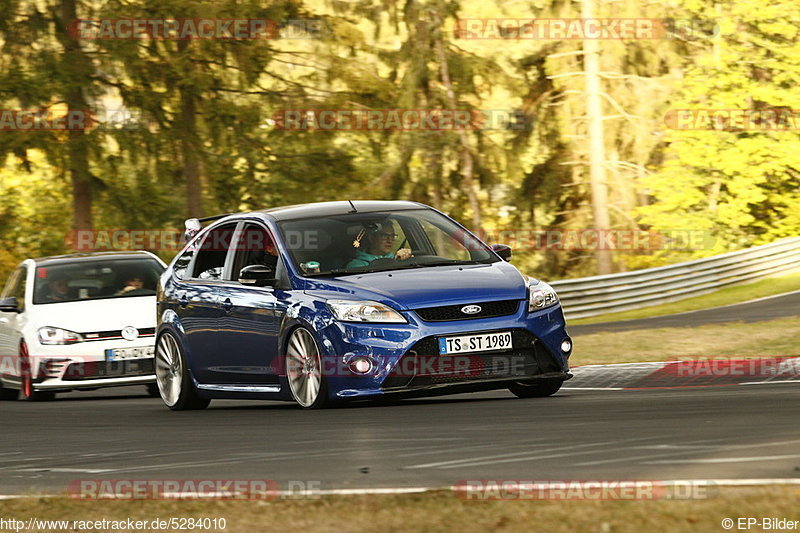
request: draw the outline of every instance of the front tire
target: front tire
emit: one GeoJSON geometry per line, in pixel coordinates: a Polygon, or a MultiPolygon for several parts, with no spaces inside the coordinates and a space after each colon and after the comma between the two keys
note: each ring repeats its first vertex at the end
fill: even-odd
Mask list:
{"type": "Polygon", "coordinates": [[[313,335],[305,328],[299,327],[291,333],[287,346],[285,360],[287,378],[292,397],[300,406],[306,409],[318,409],[324,407],[327,403],[327,388],[323,372],[321,356],[313,335]]]}
{"type": "Polygon", "coordinates": [[[527,383],[519,382],[512,383],[508,388],[511,392],[520,398],[546,397],[555,394],[561,387],[564,381],[563,379],[542,379],[527,383]]]}
{"type": "Polygon", "coordinates": [[[0,380],[0,401],[12,401],[17,400],[19,394],[18,390],[8,388],[3,386],[0,380]]]}
{"type": "Polygon", "coordinates": [[[155,398],[159,398],[161,397],[158,385],[157,383],[149,383],[146,385],[146,389],[148,396],[155,398]]]}
{"type": "Polygon", "coordinates": [[[29,401],[51,401],[55,399],[56,392],[51,391],[36,391],[34,388],[32,374],[32,366],[29,355],[27,345],[23,340],[20,344],[19,350],[20,366],[21,373],[20,380],[21,395],[22,399],[29,401]]]}
{"type": "Polygon", "coordinates": [[[160,396],[166,405],[172,410],[195,410],[207,408],[211,399],[200,397],[192,382],[184,356],[179,344],[171,333],[163,333],[159,339],[156,347],[155,364],[156,382],[160,396]]]}

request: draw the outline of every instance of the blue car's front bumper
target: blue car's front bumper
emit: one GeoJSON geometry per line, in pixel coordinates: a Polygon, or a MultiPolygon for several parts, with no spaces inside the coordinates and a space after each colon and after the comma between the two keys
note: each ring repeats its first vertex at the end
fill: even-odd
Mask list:
{"type": "Polygon", "coordinates": [[[325,327],[317,330],[323,355],[329,395],[333,398],[374,396],[394,392],[412,392],[416,390],[446,389],[456,386],[470,386],[481,388],[493,383],[501,387],[503,382],[539,377],[569,378],[569,352],[562,352],[562,341],[569,339],[560,304],[528,314],[526,302],[521,300],[516,313],[507,316],[442,322],[424,322],[412,311],[404,311],[408,324],[380,324],[331,322],[325,327]],[[453,364],[447,364],[455,356],[439,356],[436,341],[437,337],[502,331],[512,331],[513,347],[505,352],[466,354],[453,364]],[[350,370],[349,363],[359,357],[370,359],[373,368],[363,376],[350,370]],[[411,357],[418,359],[408,364],[411,357]]]}

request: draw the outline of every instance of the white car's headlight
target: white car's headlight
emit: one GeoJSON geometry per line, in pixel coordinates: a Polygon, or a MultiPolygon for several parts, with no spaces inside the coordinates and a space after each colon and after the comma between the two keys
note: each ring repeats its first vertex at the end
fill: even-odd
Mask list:
{"type": "Polygon", "coordinates": [[[348,322],[398,323],[407,323],[406,319],[398,312],[392,308],[378,302],[372,301],[330,300],[326,303],[337,320],[348,322]]]}
{"type": "Polygon", "coordinates": [[[79,334],[72,331],[54,327],[41,327],[38,331],[39,342],[44,345],[65,345],[83,342],[83,337],[79,334]]]}
{"type": "Polygon", "coordinates": [[[529,296],[528,311],[530,312],[543,309],[559,303],[558,297],[555,291],[551,286],[544,282],[528,278],[528,286],[529,296]]]}

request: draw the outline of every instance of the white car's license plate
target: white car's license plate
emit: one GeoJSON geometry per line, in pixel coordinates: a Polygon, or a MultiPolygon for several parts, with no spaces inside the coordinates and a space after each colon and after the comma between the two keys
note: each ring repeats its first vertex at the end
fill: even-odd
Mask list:
{"type": "Polygon", "coordinates": [[[492,333],[477,334],[461,336],[447,337],[442,337],[438,338],[439,348],[440,355],[447,355],[459,353],[468,353],[507,350],[512,348],[512,339],[511,332],[496,332],[492,333]]]}
{"type": "Polygon", "coordinates": [[[146,347],[135,347],[129,348],[109,349],[105,349],[106,361],[114,361],[151,358],[154,356],[154,346],[148,346],[146,347]]]}

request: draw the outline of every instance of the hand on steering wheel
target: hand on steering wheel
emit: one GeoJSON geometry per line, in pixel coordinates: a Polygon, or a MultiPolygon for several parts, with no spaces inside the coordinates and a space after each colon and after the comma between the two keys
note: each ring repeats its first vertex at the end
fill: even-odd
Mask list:
{"type": "Polygon", "coordinates": [[[412,251],[408,248],[402,248],[397,250],[395,254],[395,259],[399,261],[401,261],[409,259],[413,257],[412,251]]]}

